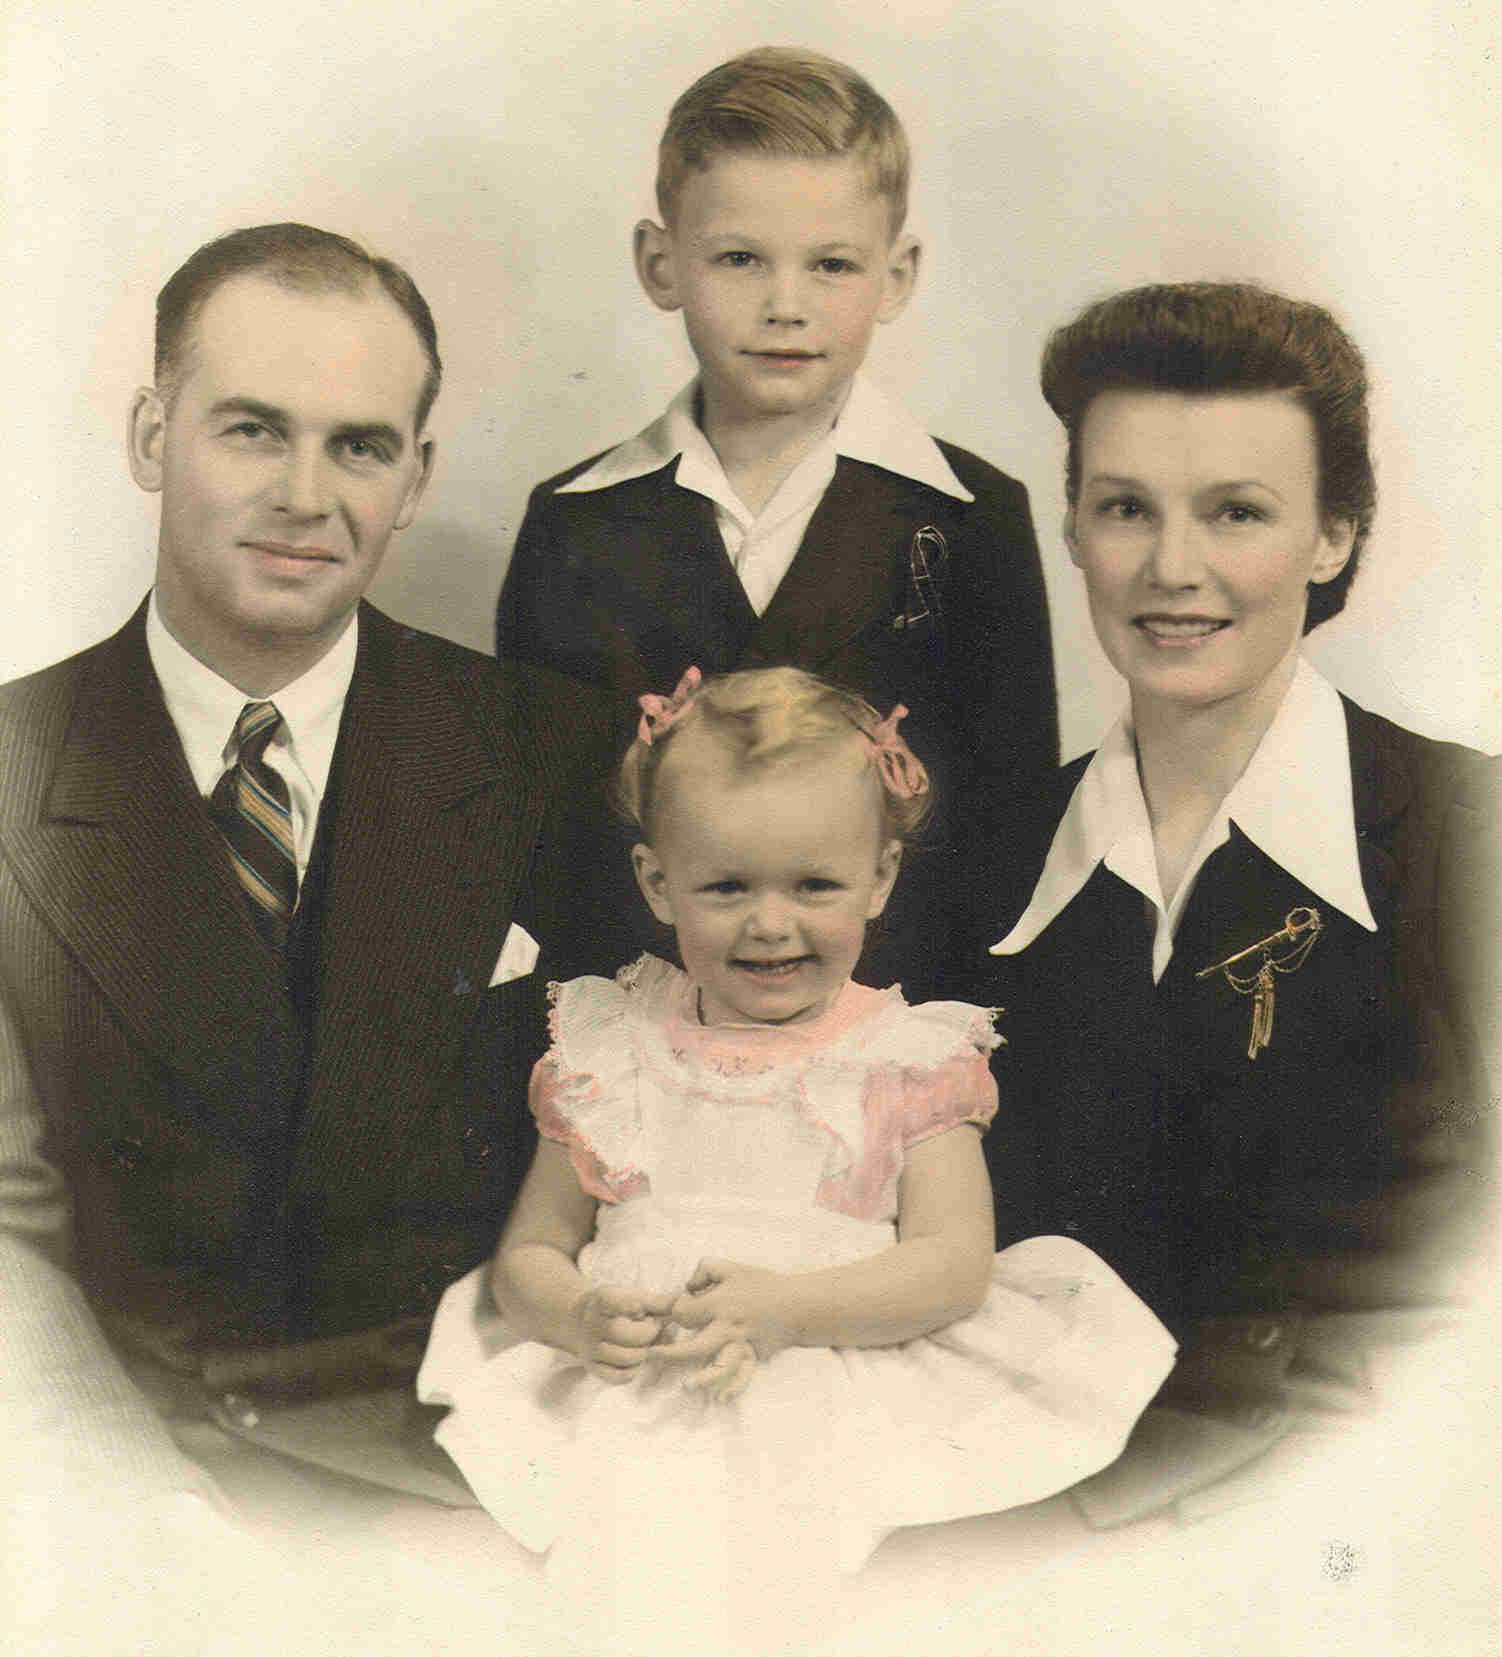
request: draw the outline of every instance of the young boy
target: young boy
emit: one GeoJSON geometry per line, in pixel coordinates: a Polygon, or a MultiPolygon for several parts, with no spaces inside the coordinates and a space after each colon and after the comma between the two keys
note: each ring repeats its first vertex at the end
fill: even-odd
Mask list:
{"type": "Polygon", "coordinates": [[[656,197],[663,222],[640,221],[633,236],[636,271],[649,298],[664,311],[681,310],[700,371],[662,416],[629,441],[537,486],[529,503],[497,611],[497,649],[625,694],[671,690],[691,662],[708,673],[788,662],[851,687],[884,711],[901,701],[913,710],[903,732],[935,777],[940,814],[906,886],[904,907],[869,950],[864,975],[922,992],[950,934],[965,834],[1015,844],[1028,803],[1057,762],[1056,706],[1044,585],[1024,487],[964,450],[936,442],[860,373],[874,327],[903,311],[918,275],[919,243],[904,231],[909,171],[907,139],[891,107],[850,68],[808,51],[763,47],[711,70],[674,104],[660,147],[656,197]]]}

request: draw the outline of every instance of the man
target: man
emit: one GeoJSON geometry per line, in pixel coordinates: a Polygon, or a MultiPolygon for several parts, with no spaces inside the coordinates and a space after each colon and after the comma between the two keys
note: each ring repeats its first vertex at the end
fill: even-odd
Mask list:
{"type": "Polygon", "coordinates": [[[136,482],[163,497],[155,587],[115,637],[0,691],[0,1376],[10,1466],[46,1470],[46,1491],[80,1511],[122,1489],[149,1506],[206,1486],[179,1448],[213,1420],[254,1440],[268,1401],[406,1381],[440,1290],[491,1249],[529,1151],[526,1076],[545,1036],[542,984],[579,967],[569,942],[583,932],[579,858],[598,864],[591,790],[601,723],[567,680],[504,665],[390,622],[362,600],[393,533],[411,522],[433,467],[426,422],[442,372],[432,317],[410,277],[347,240],[300,225],[236,231],[195,252],[158,296],[155,387],[135,394],[128,451],[136,482]]]}

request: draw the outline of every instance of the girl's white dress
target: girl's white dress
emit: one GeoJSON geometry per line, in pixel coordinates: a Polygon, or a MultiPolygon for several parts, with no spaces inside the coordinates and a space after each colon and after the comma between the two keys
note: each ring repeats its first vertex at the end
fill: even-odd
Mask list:
{"type": "MultiPolygon", "coordinates": [[[[997,1253],[987,1298],[975,1314],[925,1337],[881,1348],[789,1348],[758,1367],[747,1391],[728,1404],[683,1389],[678,1367],[649,1365],[627,1386],[598,1381],[573,1356],[514,1336],[490,1306],[482,1267],[449,1288],[440,1306],[417,1385],[423,1400],[451,1406],[436,1435],[492,1515],[526,1548],[601,1562],[601,1552],[649,1534],[654,1557],[702,1557],[709,1538],[729,1538],[729,1548],[814,1547],[854,1571],[887,1531],[1035,1502],[1111,1462],[1173,1363],[1170,1334],[1099,1257],[1065,1237],[1035,1237],[997,1253]]],[[[987,1058],[996,1041],[987,1012],[958,1002],[907,1006],[899,993],[848,984],[820,1018],[792,1026],[700,1026],[693,986],[676,968],[647,956],[612,980],[582,977],[555,988],[552,1049],[535,1070],[530,1101],[542,1135],[565,1144],[583,1187],[599,1200],[596,1234],[577,1262],[589,1280],[678,1293],[702,1258],[715,1257],[782,1271],[810,1270],[865,1258],[892,1246],[905,1149],[968,1121],[985,1126],[997,1106],[987,1058]]]]}

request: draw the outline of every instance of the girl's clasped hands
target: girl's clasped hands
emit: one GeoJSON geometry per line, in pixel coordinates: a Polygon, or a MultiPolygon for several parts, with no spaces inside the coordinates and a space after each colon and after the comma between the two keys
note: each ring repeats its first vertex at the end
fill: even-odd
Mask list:
{"type": "Polygon", "coordinates": [[[578,1355],[594,1376],[613,1385],[627,1384],[655,1363],[690,1367],[682,1383],[687,1391],[700,1391],[721,1402],[738,1397],[751,1383],[757,1364],[792,1343],[778,1316],[780,1274],[730,1261],[708,1259],[701,1261],[679,1295],[646,1295],[640,1291],[605,1285],[591,1285],[578,1296],[571,1309],[578,1355]]]}

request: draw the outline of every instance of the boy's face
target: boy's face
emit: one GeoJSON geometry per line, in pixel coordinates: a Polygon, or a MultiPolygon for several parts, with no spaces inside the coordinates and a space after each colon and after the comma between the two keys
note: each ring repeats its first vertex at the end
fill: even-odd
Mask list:
{"type": "Polygon", "coordinates": [[[649,296],[664,309],[682,308],[691,345],[698,358],[706,421],[806,416],[833,420],[867,351],[875,324],[898,315],[911,294],[919,252],[913,237],[892,238],[888,202],[871,187],[866,167],[855,157],[813,160],[728,153],[688,177],[680,194],[675,223],[669,231],[647,222],[637,228],[637,264],[649,296]]]}

